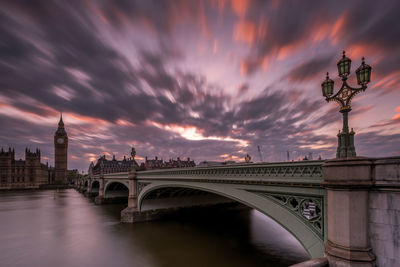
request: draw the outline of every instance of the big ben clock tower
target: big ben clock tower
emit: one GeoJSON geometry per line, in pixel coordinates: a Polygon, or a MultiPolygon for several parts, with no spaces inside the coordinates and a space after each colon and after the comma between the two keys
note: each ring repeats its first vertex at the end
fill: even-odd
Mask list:
{"type": "Polygon", "coordinates": [[[68,141],[68,137],[66,132],[64,128],[64,124],[62,118],[62,114],[61,114],[59,123],[58,124],[58,128],[54,136],[55,159],[55,182],[57,183],[66,184],[67,182],[67,157],[68,141]]]}

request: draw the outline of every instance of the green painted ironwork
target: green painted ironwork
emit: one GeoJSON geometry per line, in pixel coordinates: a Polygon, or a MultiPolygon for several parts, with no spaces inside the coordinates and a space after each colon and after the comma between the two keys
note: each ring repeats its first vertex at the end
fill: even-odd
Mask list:
{"type": "Polygon", "coordinates": [[[305,161],[303,162],[266,163],[264,164],[241,164],[224,166],[202,167],[179,169],[171,169],[143,171],[137,172],[138,180],[165,179],[189,179],[187,180],[195,179],[199,181],[234,183],[251,183],[260,184],[277,182],[297,186],[319,186],[322,180],[322,165],[323,161],[305,161]]]}
{"type": "Polygon", "coordinates": [[[289,210],[302,220],[302,221],[323,239],[324,239],[324,218],[323,214],[324,200],[323,196],[316,196],[288,194],[281,194],[273,193],[262,191],[258,191],[248,190],[251,192],[256,194],[270,199],[289,210]],[[309,207],[313,207],[312,209],[309,207]]]}
{"type": "Polygon", "coordinates": [[[151,183],[148,183],[138,182],[137,189],[138,194],[140,194],[140,193],[144,187],[150,184],[151,183]]]}

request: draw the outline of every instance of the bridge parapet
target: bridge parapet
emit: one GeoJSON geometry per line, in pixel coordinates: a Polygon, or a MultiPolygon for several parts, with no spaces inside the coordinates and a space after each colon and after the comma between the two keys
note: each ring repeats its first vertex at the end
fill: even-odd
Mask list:
{"type": "Polygon", "coordinates": [[[325,250],[330,265],[335,266],[399,266],[400,262],[395,251],[400,251],[399,241],[396,239],[399,227],[400,201],[400,157],[373,158],[359,157],[348,158],[334,159],[326,161],[323,167],[325,180],[323,185],[327,188],[328,230],[328,240],[325,250]]]}
{"type": "MultiPolygon", "coordinates": [[[[218,166],[169,169],[162,169],[142,171],[137,171],[137,180],[166,180],[170,179],[177,180],[197,180],[207,182],[220,182],[264,184],[287,184],[297,186],[304,186],[319,187],[323,180],[323,176],[322,167],[323,161],[303,161],[296,162],[241,164],[218,166]]],[[[128,172],[121,172],[117,173],[104,174],[104,179],[109,180],[128,179],[128,172]]],[[[92,175],[91,179],[96,180],[100,179],[100,175],[92,175]]]]}
{"type": "Polygon", "coordinates": [[[261,164],[239,164],[222,166],[204,167],[199,167],[179,169],[162,169],[137,172],[137,180],[166,180],[170,179],[179,180],[198,180],[214,182],[226,182],[230,181],[234,183],[250,183],[259,184],[283,183],[288,184],[292,183],[297,185],[300,184],[306,186],[320,186],[323,180],[323,176],[322,167],[323,161],[307,161],[302,162],[265,163],[261,164]]]}

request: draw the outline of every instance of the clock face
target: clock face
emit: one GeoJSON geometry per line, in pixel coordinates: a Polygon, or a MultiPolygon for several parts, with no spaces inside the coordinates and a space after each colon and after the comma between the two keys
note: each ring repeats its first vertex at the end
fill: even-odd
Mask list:
{"type": "Polygon", "coordinates": [[[62,138],[58,138],[57,141],[57,143],[62,144],[64,143],[64,139],[62,138]]]}

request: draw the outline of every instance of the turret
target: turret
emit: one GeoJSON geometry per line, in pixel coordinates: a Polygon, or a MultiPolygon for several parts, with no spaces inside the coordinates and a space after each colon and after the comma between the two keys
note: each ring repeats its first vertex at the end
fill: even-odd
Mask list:
{"type": "Polygon", "coordinates": [[[0,151],[0,156],[5,157],[12,159],[14,159],[14,153],[13,151],[15,150],[11,150],[10,146],[7,152],[7,150],[4,150],[3,146],[0,151]]]}
{"type": "Polygon", "coordinates": [[[67,136],[67,134],[65,130],[63,121],[62,117],[62,113],[61,112],[60,119],[58,125],[58,127],[55,133],[55,135],[60,136],[67,136]]]}
{"type": "Polygon", "coordinates": [[[61,112],[59,123],[58,124],[59,128],[64,128],[64,124],[62,118],[62,114],[61,112]]]}

